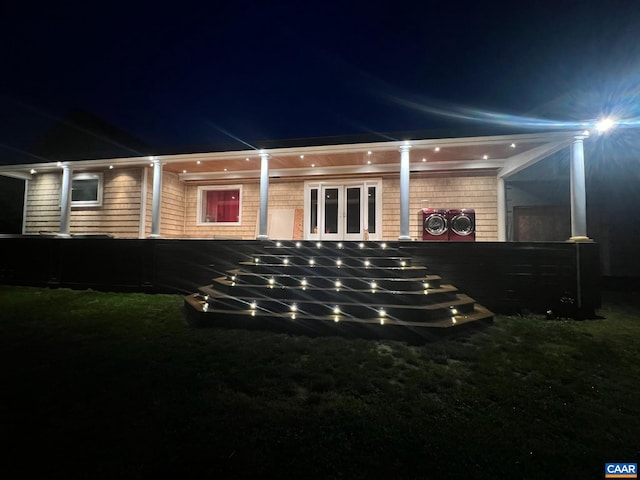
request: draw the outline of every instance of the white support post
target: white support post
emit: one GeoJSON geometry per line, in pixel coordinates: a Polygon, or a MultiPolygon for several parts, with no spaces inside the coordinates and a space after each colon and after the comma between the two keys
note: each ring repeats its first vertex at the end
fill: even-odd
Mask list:
{"type": "Polygon", "coordinates": [[[268,199],[269,177],[269,155],[261,150],[260,155],[261,160],[260,183],[260,194],[259,217],[259,233],[257,239],[260,240],[268,240],[268,199]]]}
{"type": "Polygon", "coordinates": [[[571,206],[571,238],[568,240],[577,242],[584,241],[591,241],[587,235],[586,202],[586,180],[584,160],[584,149],[583,142],[586,136],[584,135],[576,135],[573,139],[571,149],[570,174],[571,206]]]}
{"type": "Polygon", "coordinates": [[[497,182],[497,211],[498,233],[498,241],[502,242],[506,242],[506,199],[505,182],[504,177],[498,175],[497,182]]]}
{"type": "Polygon", "coordinates": [[[153,169],[153,180],[152,203],[152,211],[151,238],[160,238],[160,213],[161,199],[162,177],[162,163],[157,159],[152,159],[153,169]]]}
{"type": "Polygon", "coordinates": [[[66,237],[70,236],[70,223],[71,201],[72,175],[72,170],[68,163],[64,163],[62,166],[62,181],[61,202],[60,225],[59,235],[66,237]]]}
{"type": "Polygon", "coordinates": [[[410,157],[409,152],[411,147],[408,143],[400,147],[401,156],[400,167],[400,234],[398,240],[403,241],[411,240],[411,237],[409,233],[409,206],[410,172],[410,157]]]}

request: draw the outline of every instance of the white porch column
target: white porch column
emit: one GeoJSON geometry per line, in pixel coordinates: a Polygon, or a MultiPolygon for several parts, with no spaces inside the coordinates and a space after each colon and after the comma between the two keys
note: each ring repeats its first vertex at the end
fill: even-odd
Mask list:
{"type": "Polygon", "coordinates": [[[152,202],[152,211],[151,238],[160,238],[160,214],[161,198],[162,176],[162,163],[157,159],[152,159],[153,169],[153,179],[152,202]]]}
{"type": "Polygon", "coordinates": [[[72,176],[72,170],[68,163],[64,163],[62,166],[62,180],[61,203],[60,226],[59,234],[62,236],[70,236],[70,222],[71,200],[72,176]]]}
{"type": "Polygon", "coordinates": [[[506,241],[506,201],[505,182],[504,177],[498,175],[497,182],[497,211],[498,233],[498,241],[502,242],[506,241]]]}
{"type": "Polygon", "coordinates": [[[403,241],[412,239],[409,233],[409,218],[410,214],[409,209],[410,170],[410,158],[409,151],[412,146],[407,143],[400,147],[401,156],[400,167],[400,234],[398,240],[403,241]]]}
{"type": "Polygon", "coordinates": [[[259,233],[257,239],[260,240],[268,240],[268,199],[269,177],[269,167],[268,163],[269,155],[261,150],[260,155],[261,160],[260,183],[260,194],[259,217],[259,233]]]}
{"type": "Polygon", "coordinates": [[[587,234],[586,207],[586,180],[584,160],[584,151],[583,140],[587,137],[584,135],[576,135],[573,139],[571,149],[570,174],[571,206],[571,241],[589,241],[587,234]]]}

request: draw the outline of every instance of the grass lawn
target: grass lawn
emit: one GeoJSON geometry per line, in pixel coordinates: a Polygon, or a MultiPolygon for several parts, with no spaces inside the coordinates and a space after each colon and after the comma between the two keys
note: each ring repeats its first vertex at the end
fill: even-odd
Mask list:
{"type": "Polygon", "coordinates": [[[4,478],[26,478],[35,473],[39,478],[272,478],[421,479],[470,478],[475,479],[604,478],[604,462],[638,462],[640,455],[640,295],[605,293],[599,320],[548,320],[539,316],[496,317],[494,324],[464,337],[414,346],[399,342],[337,338],[319,338],[215,328],[193,329],[183,321],[182,296],[109,293],[0,286],[0,344],[2,455],[0,470],[4,478]]]}

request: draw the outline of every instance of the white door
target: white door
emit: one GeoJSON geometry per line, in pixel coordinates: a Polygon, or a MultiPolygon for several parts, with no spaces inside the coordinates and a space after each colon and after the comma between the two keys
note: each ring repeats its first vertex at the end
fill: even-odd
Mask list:
{"type": "Polygon", "coordinates": [[[355,241],[364,239],[364,224],[363,191],[364,189],[362,185],[349,185],[344,187],[343,201],[344,221],[344,240],[348,240],[355,241]]]}
{"type": "Polygon", "coordinates": [[[334,185],[330,186],[322,186],[321,191],[322,206],[321,211],[321,222],[320,239],[327,240],[343,240],[344,230],[344,188],[340,185],[334,185]]]}
{"type": "Polygon", "coordinates": [[[305,217],[304,238],[311,240],[332,240],[336,241],[345,240],[350,241],[375,240],[381,238],[379,229],[381,212],[379,206],[381,181],[353,183],[310,183],[305,186],[305,217]]]}

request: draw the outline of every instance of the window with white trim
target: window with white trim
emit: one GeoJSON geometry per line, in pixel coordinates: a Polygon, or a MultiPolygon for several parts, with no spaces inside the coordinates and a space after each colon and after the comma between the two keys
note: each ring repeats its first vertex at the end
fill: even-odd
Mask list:
{"type": "Polygon", "coordinates": [[[102,206],[103,194],[103,173],[85,173],[74,173],[72,177],[71,194],[71,207],[89,207],[102,206]]]}
{"type": "Polygon", "coordinates": [[[233,185],[231,186],[202,186],[198,187],[198,214],[197,225],[241,225],[242,197],[242,185],[233,185]]]}

